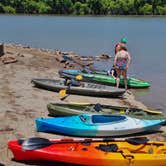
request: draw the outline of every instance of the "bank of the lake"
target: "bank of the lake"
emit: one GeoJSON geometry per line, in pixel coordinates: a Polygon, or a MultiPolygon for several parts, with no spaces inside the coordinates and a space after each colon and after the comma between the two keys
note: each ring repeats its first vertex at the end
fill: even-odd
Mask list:
{"type": "MultiPolygon", "coordinates": [[[[32,86],[31,81],[32,78],[59,78],[58,71],[59,69],[63,69],[64,64],[59,62],[58,59],[62,54],[56,50],[43,49],[37,48],[33,48],[20,45],[5,44],[5,55],[1,57],[0,64],[0,92],[1,90],[0,97],[0,139],[0,164],[15,166],[15,165],[20,166],[27,165],[24,163],[16,162],[12,160],[12,154],[7,149],[7,141],[13,139],[25,138],[37,136],[41,137],[52,138],[58,138],[63,136],[53,134],[39,133],[35,131],[35,126],[34,122],[35,118],[40,117],[47,117],[48,115],[46,105],[51,102],[62,102],[59,97],[58,93],[48,91],[35,88],[32,86]],[[12,63],[4,64],[2,59],[10,57],[14,57],[17,61],[12,63]]],[[[117,105],[120,106],[124,106],[128,105],[135,106],[139,108],[148,108],[140,102],[135,100],[134,96],[131,92],[125,94],[123,98],[118,99],[112,98],[102,98],[88,97],[75,95],[71,95],[66,98],[63,102],[67,103],[72,101],[97,103],[117,105]]],[[[158,140],[165,141],[165,127],[162,127],[161,132],[150,134],[146,136],[153,140],[158,140]]],[[[74,65],[76,67],[80,66],[74,65]]]]}

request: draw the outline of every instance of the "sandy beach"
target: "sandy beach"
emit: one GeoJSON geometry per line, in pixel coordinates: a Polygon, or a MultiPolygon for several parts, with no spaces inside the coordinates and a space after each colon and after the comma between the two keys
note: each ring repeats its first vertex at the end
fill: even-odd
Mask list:
{"type": "MultiPolygon", "coordinates": [[[[31,78],[59,78],[58,71],[59,70],[64,68],[64,64],[59,62],[58,58],[62,56],[62,52],[55,50],[50,50],[35,48],[28,47],[20,45],[5,44],[5,55],[2,56],[0,60],[0,116],[0,165],[11,166],[21,166],[27,164],[18,162],[12,160],[12,156],[11,152],[7,148],[7,144],[8,140],[22,138],[27,138],[31,137],[38,136],[49,138],[57,138],[63,136],[51,134],[39,133],[35,131],[35,126],[34,119],[38,117],[47,117],[48,115],[47,109],[46,107],[48,103],[53,102],[85,102],[107,104],[115,105],[120,106],[132,106],[140,108],[148,108],[140,102],[135,100],[132,90],[130,90],[124,94],[123,98],[99,98],[84,96],[74,95],[70,95],[63,101],[61,101],[58,93],[39,89],[35,88],[31,83],[31,78]],[[8,63],[4,64],[4,58],[9,58],[11,57],[17,61],[13,63],[8,63]]],[[[147,135],[146,135],[149,139],[153,140],[166,141],[166,129],[164,125],[159,132],[147,135]]],[[[79,65],[75,65],[74,64],[75,68],[79,68],[79,65]]]]}

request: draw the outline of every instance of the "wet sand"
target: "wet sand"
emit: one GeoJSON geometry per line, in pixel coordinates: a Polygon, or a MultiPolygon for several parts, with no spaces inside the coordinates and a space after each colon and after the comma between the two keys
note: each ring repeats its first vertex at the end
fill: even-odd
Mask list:
{"type": "MultiPolygon", "coordinates": [[[[53,102],[61,102],[60,98],[58,93],[45,90],[38,89],[34,87],[31,83],[31,78],[59,78],[58,70],[63,69],[64,64],[59,62],[58,59],[61,55],[58,51],[54,50],[47,50],[35,48],[26,47],[21,45],[15,45],[9,44],[5,46],[5,55],[1,57],[0,64],[0,130],[0,165],[14,166],[18,166],[27,165],[24,163],[16,162],[12,160],[12,156],[11,152],[7,148],[7,144],[8,140],[22,138],[27,138],[31,137],[38,136],[49,138],[57,138],[65,136],[43,133],[39,133],[35,131],[35,126],[34,119],[38,117],[47,117],[48,115],[47,109],[46,107],[48,103],[53,102]],[[17,62],[6,64],[5,65],[2,61],[4,57],[12,57],[17,59],[17,62]]],[[[120,106],[134,106],[140,108],[148,108],[140,102],[135,100],[134,96],[130,90],[124,94],[123,98],[98,98],[85,96],[73,95],[69,95],[63,102],[85,102],[107,104],[115,105],[120,106]]],[[[166,129],[164,125],[159,132],[146,135],[148,137],[152,140],[156,140],[165,141],[166,132],[165,131],[166,129]]],[[[40,164],[31,163],[31,165],[48,165],[39,163],[40,164]]],[[[80,66],[75,65],[74,64],[75,68],[79,68],[80,66]]]]}

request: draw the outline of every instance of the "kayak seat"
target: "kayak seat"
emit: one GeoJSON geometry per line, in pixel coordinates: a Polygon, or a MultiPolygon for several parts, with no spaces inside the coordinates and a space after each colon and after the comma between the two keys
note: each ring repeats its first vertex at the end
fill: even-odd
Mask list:
{"type": "Polygon", "coordinates": [[[19,145],[22,145],[24,141],[24,139],[18,139],[17,141],[19,145]]]}
{"type": "Polygon", "coordinates": [[[147,137],[137,137],[133,138],[130,138],[126,139],[127,142],[134,145],[146,144],[149,140],[147,137]]]}
{"type": "Polygon", "coordinates": [[[80,86],[81,85],[79,81],[75,79],[71,79],[70,84],[73,86],[80,86]]]}
{"type": "Polygon", "coordinates": [[[86,68],[85,67],[82,71],[83,73],[87,73],[90,74],[92,72],[86,68]]]}
{"type": "Polygon", "coordinates": [[[99,146],[95,147],[96,149],[106,152],[117,152],[118,151],[118,147],[117,144],[105,144],[107,145],[103,144],[99,144],[99,146]]]}
{"type": "Polygon", "coordinates": [[[93,107],[96,112],[98,112],[102,111],[102,109],[101,104],[98,103],[93,106],[95,107],[93,107]]]}
{"type": "Polygon", "coordinates": [[[89,106],[84,109],[84,111],[89,112],[101,112],[102,110],[102,108],[100,104],[98,103],[96,104],[95,105],[91,107],[89,106]]]}
{"type": "Polygon", "coordinates": [[[121,115],[118,116],[114,115],[116,116],[111,115],[113,116],[107,115],[93,115],[92,118],[92,123],[107,123],[118,122],[126,119],[126,117],[124,116],[119,116],[121,115]]]}

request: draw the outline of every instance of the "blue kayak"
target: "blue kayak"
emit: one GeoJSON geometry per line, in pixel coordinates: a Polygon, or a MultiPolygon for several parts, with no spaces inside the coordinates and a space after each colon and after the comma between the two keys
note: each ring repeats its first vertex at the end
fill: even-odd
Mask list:
{"type": "Polygon", "coordinates": [[[82,115],[74,116],[63,117],[49,118],[37,118],[36,121],[36,127],[37,131],[42,132],[60,133],[66,135],[80,136],[84,136],[88,137],[89,136],[93,137],[97,136],[101,137],[108,136],[119,136],[133,134],[143,132],[150,132],[158,130],[165,121],[166,120],[149,120],[132,118],[124,115],[100,115],[80,114],[82,115]]]}

